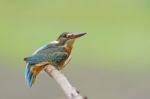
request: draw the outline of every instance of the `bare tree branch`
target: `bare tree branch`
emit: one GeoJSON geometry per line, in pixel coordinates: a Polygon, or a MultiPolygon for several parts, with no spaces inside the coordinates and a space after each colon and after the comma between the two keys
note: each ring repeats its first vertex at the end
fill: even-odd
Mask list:
{"type": "Polygon", "coordinates": [[[69,99],[87,99],[87,97],[82,97],[79,93],[79,91],[78,91],[72,86],[64,75],[53,66],[49,65],[45,68],[45,72],[55,80],[58,84],[58,86],[59,84],[65,94],[68,98],[69,99]]]}

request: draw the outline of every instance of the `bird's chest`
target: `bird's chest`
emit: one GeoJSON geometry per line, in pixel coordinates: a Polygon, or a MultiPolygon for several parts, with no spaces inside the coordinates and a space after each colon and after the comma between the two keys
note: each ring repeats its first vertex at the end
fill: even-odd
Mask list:
{"type": "Polygon", "coordinates": [[[71,53],[65,62],[64,61],[64,66],[68,64],[70,61],[72,57],[71,53]]]}
{"type": "Polygon", "coordinates": [[[65,48],[65,52],[69,53],[67,54],[70,55],[72,50],[72,46],[66,46],[65,48]]]}
{"type": "Polygon", "coordinates": [[[68,64],[70,61],[72,57],[71,55],[72,47],[73,46],[68,46],[66,47],[65,48],[66,53],[67,52],[69,56],[65,62],[64,65],[68,64]]]}

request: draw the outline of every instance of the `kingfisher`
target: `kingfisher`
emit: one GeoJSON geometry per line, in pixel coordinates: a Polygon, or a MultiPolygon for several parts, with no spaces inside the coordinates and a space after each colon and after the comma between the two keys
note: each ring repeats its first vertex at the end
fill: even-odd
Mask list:
{"type": "Polygon", "coordinates": [[[56,69],[61,70],[68,64],[71,59],[71,53],[73,46],[74,43],[76,39],[86,34],[87,33],[81,32],[76,33],[74,32],[63,32],[57,39],[56,41],[53,41],[41,47],[34,52],[31,56],[27,57],[24,58],[24,61],[26,61],[25,75],[25,79],[28,86],[31,87],[35,83],[36,77],[40,72],[41,71],[48,65],[56,66],[55,67],[56,69]]]}

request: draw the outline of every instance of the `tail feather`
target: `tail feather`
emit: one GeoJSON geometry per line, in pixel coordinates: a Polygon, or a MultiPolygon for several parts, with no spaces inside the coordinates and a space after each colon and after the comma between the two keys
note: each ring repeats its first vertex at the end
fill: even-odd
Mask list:
{"type": "Polygon", "coordinates": [[[29,62],[26,66],[25,73],[25,78],[28,86],[31,87],[32,87],[32,86],[34,83],[36,79],[36,77],[39,73],[46,65],[47,64],[41,64],[40,66],[38,65],[39,66],[34,65],[30,65],[29,62]]]}
{"type": "Polygon", "coordinates": [[[33,72],[31,70],[31,66],[32,65],[28,64],[26,66],[25,72],[25,76],[26,82],[29,87],[31,87],[33,83],[32,78],[33,80],[33,72]]]}

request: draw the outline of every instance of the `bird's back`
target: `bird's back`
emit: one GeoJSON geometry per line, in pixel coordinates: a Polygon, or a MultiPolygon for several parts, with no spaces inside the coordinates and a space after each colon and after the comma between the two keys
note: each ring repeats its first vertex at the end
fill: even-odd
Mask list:
{"type": "Polygon", "coordinates": [[[56,66],[63,65],[63,62],[68,58],[69,54],[69,53],[66,52],[65,47],[58,44],[53,44],[51,43],[47,45],[42,48],[39,49],[41,50],[35,51],[37,52],[32,55],[32,56],[25,58],[25,60],[26,62],[32,65],[37,64],[44,62],[48,62],[52,65],[56,66]]]}

